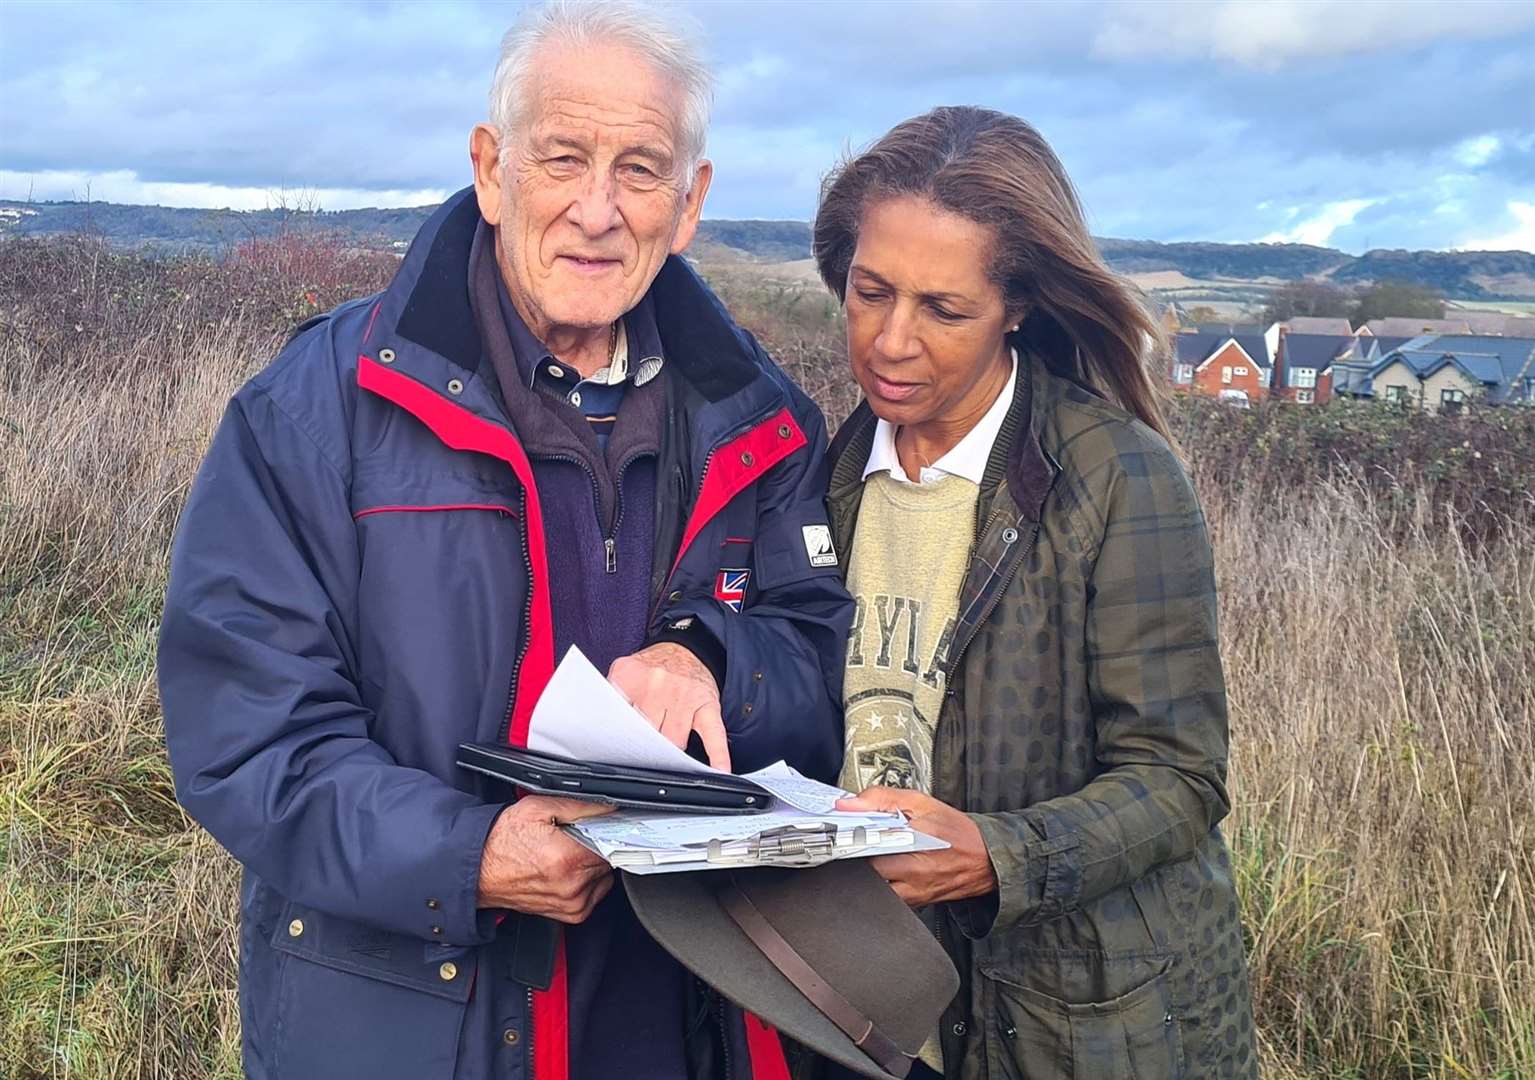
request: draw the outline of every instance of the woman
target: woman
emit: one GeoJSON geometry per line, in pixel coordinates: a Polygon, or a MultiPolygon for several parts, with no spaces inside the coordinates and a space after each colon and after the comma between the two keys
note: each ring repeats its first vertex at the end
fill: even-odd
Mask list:
{"type": "Polygon", "coordinates": [[[921,909],[962,973],[962,987],[921,1061],[947,1077],[1147,1078],[1254,1076],[1257,1066],[1243,945],[1227,850],[1216,824],[1226,813],[1227,712],[1217,641],[1212,561],[1202,513],[1168,437],[1144,359],[1160,336],[1144,308],[1100,259],[1064,169],[1035,129],[1014,117],[976,108],[942,108],[901,124],[828,178],[814,229],[821,277],[845,304],[851,369],[866,398],[833,443],[832,523],[858,609],[847,658],[845,787],[863,793],[844,805],[905,810],[917,828],[950,841],[948,851],[878,858],[874,864],[906,902],[921,909]]]}

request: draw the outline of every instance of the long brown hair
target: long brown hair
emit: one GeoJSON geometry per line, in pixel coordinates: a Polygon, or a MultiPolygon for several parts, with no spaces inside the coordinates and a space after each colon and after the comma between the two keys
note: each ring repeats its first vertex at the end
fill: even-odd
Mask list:
{"type": "Polygon", "coordinates": [[[1090,234],[1076,192],[1054,152],[1034,127],[1017,117],[977,106],[941,107],[898,124],[865,151],[844,162],[825,179],[814,227],[814,253],[822,280],[844,302],[848,274],[865,208],[872,202],[896,196],[916,196],[989,229],[995,237],[988,272],[1002,290],[1008,309],[1028,312],[1014,343],[1031,349],[1053,369],[1084,384],[1118,404],[1166,438],[1169,434],[1148,364],[1167,359],[1166,337],[1133,288],[1106,266],[1090,234]]]}

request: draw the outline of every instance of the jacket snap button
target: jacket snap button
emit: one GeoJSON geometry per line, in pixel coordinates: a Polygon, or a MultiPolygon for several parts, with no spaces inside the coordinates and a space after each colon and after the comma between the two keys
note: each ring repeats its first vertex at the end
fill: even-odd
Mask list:
{"type": "Polygon", "coordinates": [[[1019,535],[1016,529],[1009,527],[1002,532],[1002,538],[1005,543],[1010,545],[1017,541],[1019,535]]]}
{"type": "Polygon", "coordinates": [[[503,1042],[509,1046],[516,1046],[520,1038],[518,1031],[513,1028],[507,1028],[503,1033],[503,1042]]]}
{"type": "Polygon", "coordinates": [[[764,677],[764,673],[761,671],[755,671],[753,677],[754,681],[761,682],[764,677]]]}
{"type": "Polygon", "coordinates": [[[956,1036],[963,1037],[967,1032],[967,1025],[963,1022],[956,1022],[952,1028],[952,1033],[956,1036]]]}
{"type": "Polygon", "coordinates": [[[379,351],[378,357],[381,362],[387,364],[394,362],[396,355],[393,349],[384,348],[379,351]]]}
{"type": "Polygon", "coordinates": [[[668,601],[674,603],[681,600],[683,594],[679,591],[674,591],[669,594],[668,601]]]}
{"type": "Polygon", "coordinates": [[[443,933],[443,928],[439,925],[434,925],[430,928],[432,934],[435,936],[441,936],[443,933]]]}
{"type": "Polygon", "coordinates": [[[456,977],[458,970],[455,964],[451,962],[445,962],[439,968],[439,976],[444,981],[451,981],[456,977]]]}
{"type": "Polygon", "coordinates": [[[749,451],[742,453],[740,459],[742,464],[748,467],[752,466],[754,462],[754,455],[749,451]]]}
{"type": "Polygon", "coordinates": [[[440,908],[440,901],[435,898],[430,898],[426,900],[426,905],[429,909],[436,910],[440,908]]]}
{"type": "Polygon", "coordinates": [[[753,711],[753,707],[752,703],[747,703],[743,705],[743,715],[750,715],[753,711]]]}
{"type": "Polygon", "coordinates": [[[1004,1035],[1007,1039],[1012,1040],[1016,1038],[1017,1033],[1017,1029],[1009,1024],[1004,1030],[1004,1035]]]}
{"type": "Polygon", "coordinates": [[[461,394],[464,386],[461,380],[455,378],[448,381],[447,388],[448,392],[454,395],[461,394]]]}
{"type": "Polygon", "coordinates": [[[778,431],[779,437],[783,439],[788,439],[791,435],[791,429],[786,423],[779,426],[778,431]]]}
{"type": "Polygon", "coordinates": [[[304,925],[301,919],[293,919],[288,926],[288,932],[290,936],[296,938],[302,935],[304,929],[304,925]]]}

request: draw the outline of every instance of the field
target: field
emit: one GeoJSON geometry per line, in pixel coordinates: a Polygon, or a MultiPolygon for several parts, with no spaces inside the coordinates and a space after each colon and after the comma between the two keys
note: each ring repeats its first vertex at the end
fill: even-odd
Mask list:
{"type": "MultiPolygon", "coordinates": [[[[1370,409],[1255,409],[1250,415],[1184,405],[1173,414],[1210,518],[1220,577],[1223,645],[1231,696],[1234,812],[1225,825],[1237,863],[1266,1073],[1274,1077],[1521,1077],[1535,1074],[1535,477],[1535,414],[1481,413],[1435,419],[1370,409]]],[[[82,242],[0,244],[0,1077],[236,1077],[235,866],[177,807],[162,747],[152,657],[166,555],[179,505],[228,393],[272,356],[290,322],[381,282],[389,262],[282,241],[248,245],[225,262],[149,263],[82,242]]],[[[835,316],[820,299],[739,276],[722,284],[732,303],[835,417],[853,400],[838,354],[835,316]]]]}

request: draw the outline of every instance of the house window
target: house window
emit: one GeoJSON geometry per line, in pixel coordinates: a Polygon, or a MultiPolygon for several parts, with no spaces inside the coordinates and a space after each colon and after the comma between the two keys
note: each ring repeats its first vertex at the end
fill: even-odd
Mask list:
{"type": "Polygon", "coordinates": [[[1409,401],[1408,394],[1408,387],[1404,385],[1388,385],[1385,389],[1385,395],[1384,400],[1389,403],[1400,404],[1405,404],[1409,401]]]}
{"type": "Polygon", "coordinates": [[[1524,396],[1526,401],[1535,402],[1535,376],[1525,378],[1524,396]]]}
{"type": "Polygon", "coordinates": [[[1317,369],[1311,368],[1294,368],[1292,372],[1292,386],[1299,388],[1315,388],[1317,379],[1317,369]]]}
{"type": "Polygon", "coordinates": [[[1174,364],[1174,382],[1182,384],[1187,384],[1192,382],[1194,374],[1194,366],[1190,364],[1174,364]]]}
{"type": "Polygon", "coordinates": [[[1221,380],[1223,384],[1229,384],[1232,380],[1233,369],[1229,366],[1224,366],[1222,369],[1221,380]]]}
{"type": "Polygon", "coordinates": [[[1441,390],[1440,405],[1446,411],[1458,411],[1464,403],[1466,396],[1463,390],[1448,388],[1441,390]]]}
{"type": "Polygon", "coordinates": [[[1296,401],[1302,404],[1309,404],[1314,402],[1314,390],[1304,389],[1297,390],[1296,401]]]}
{"type": "Polygon", "coordinates": [[[1248,368],[1244,366],[1239,366],[1234,369],[1234,374],[1239,377],[1244,377],[1248,375],[1248,368]]]}

